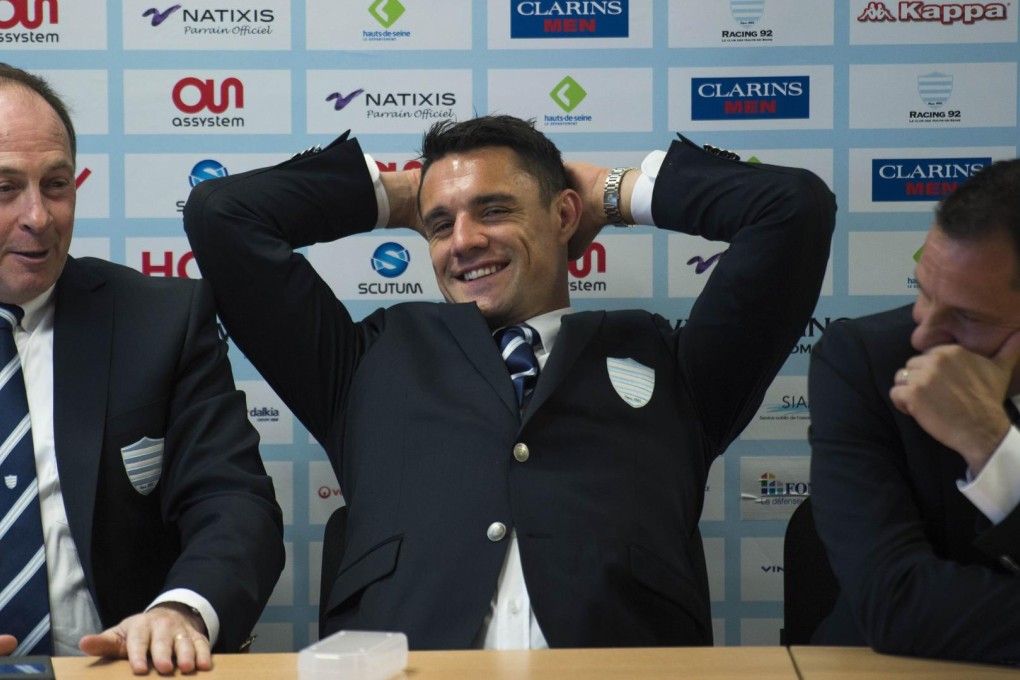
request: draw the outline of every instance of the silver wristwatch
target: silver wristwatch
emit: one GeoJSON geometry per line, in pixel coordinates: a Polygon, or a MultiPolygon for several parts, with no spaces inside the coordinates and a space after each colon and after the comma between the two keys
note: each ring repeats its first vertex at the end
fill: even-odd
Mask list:
{"type": "Polygon", "coordinates": [[[622,184],[623,177],[630,171],[636,169],[632,167],[618,167],[611,170],[606,179],[604,187],[603,207],[607,220],[607,224],[615,226],[624,226],[628,227],[635,226],[626,223],[619,209],[620,195],[620,188],[622,184]]]}

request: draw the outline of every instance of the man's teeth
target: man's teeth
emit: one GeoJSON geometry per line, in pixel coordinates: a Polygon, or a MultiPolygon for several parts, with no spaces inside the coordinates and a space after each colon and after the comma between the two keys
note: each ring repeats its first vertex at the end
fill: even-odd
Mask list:
{"type": "Polygon", "coordinates": [[[465,281],[472,281],[484,276],[486,276],[495,273],[501,269],[501,267],[495,266],[482,268],[465,273],[463,277],[465,281]]]}

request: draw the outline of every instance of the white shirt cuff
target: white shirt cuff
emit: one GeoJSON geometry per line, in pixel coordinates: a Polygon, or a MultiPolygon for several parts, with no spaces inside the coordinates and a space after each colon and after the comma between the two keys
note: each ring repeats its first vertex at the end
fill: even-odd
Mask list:
{"type": "Polygon", "coordinates": [[[219,628],[219,621],[218,616],[209,601],[197,593],[189,589],[177,588],[165,592],[158,596],[146,609],[147,612],[158,604],[172,602],[196,609],[201,616],[206,627],[211,647],[215,645],[218,638],[219,628]]]}
{"type": "Polygon", "coordinates": [[[1020,503],[1020,434],[1016,427],[1011,427],[1001,443],[976,478],[972,478],[968,468],[966,480],[957,480],[958,489],[993,523],[997,524],[1007,517],[1020,503]]]}
{"type": "Polygon", "coordinates": [[[387,194],[382,184],[380,174],[380,169],[372,156],[368,154],[364,154],[364,156],[369,173],[373,182],[377,204],[377,211],[378,217],[375,229],[386,227],[388,223],[390,214],[390,207],[387,194]]]}
{"type": "Polygon", "coordinates": [[[634,186],[630,205],[632,217],[635,224],[648,225],[655,225],[652,216],[652,198],[655,179],[666,155],[665,151],[657,150],[649,153],[642,162],[640,168],[641,174],[634,186]]]}

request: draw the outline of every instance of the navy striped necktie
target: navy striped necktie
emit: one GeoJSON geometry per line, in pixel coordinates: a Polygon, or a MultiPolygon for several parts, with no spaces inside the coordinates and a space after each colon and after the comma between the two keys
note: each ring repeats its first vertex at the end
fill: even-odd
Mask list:
{"type": "Polygon", "coordinates": [[[538,332],[530,326],[524,323],[504,328],[496,332],[495,338],[500,348],[502,357],[508,368],[519,407],[523,407],[526,399],[532,392],[537,381],[539,372],[539,365],[533,349],[541,343],[538,332]]]}
{"type": "Polygon", "coordinates": [[[0,304],[0,480],[0,619],[0,632],[16,636],[19,643],[14,656],[52,654],[47,575],[34,452],[28,406],[21,366],[13,333],[23,314],[21,307],[0,304]]]}

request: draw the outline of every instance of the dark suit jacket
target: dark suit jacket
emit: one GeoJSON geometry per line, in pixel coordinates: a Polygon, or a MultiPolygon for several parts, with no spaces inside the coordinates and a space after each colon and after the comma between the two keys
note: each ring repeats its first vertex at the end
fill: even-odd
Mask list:
{"type": "Polygon", "coordinates": [[[470,647],[488,610],[508,544],[487,539],[490,522],[516,528],[531,605],[549,643],[555,647],[706,644],[712,642],[706,572],[698,524],[708,466],[747,423],[810,316],[824,271],[834,210],[830,191],[809,172],[744,165],[716,158],[686,142],[675,142],[657,181],[653,207],[655,222],[733,242],[682,330],[645,311],[587,312],[567,316],[524,416],[519,415],[508,375],[485,321],[473,304],[408,303],[377,311],[356,324],[295,247],[370,230],[376,219],[376,203],[359,146],[340,139],[325,151],[266,169],[198,185],[185,210],[186,227],[203,274],[211,283],[225,324],[237,343],[327,451],[350,507],[343,560],[328,599],[327,627],[405,630],[413,648],[470,647]],[[611,384],[607,358],[630,358],[655,371],[654,391],[646,406],[629,406],[611,384]],[[530,447],[527,462],[517,462],[511,452],[518,442],[530,447]]]}
{"type": "Polygon", "coordinates": [[[68,520],[91,595],[106,628],[143,609],[160,593],[175,587],[190,588],[208,599],[222,623],[216,651],[236,651],[244,643],[269,597],[283,566],[282,518],[258,452],[258,436],[246,418],[244,395],[235,389],[223,341],[218,337],[211,297],[205,284],[177,279],[150,278],[125,267],[90,258],[69,259],[55,290],[54,350],[54,429],[58,468],[68,520]],[[156,487],[145,496],[129,482],[121,450],[145,437],[164,441],[161,475],[156,487]]]}
{"type": "Polygon", "coordinates": [[[816,524],[843,592],[837,608],[815,638],[821,644],[869,644],[881,652],[984,661],[1020,660],[1020,578],[1001,564],[1002,556],[1020,562],[1020,510],[995,527],[957,489],[956,480],[965,478],[966,464],[960,455],[936,442],[910,417],[896,410],[888,396],[895,374],[916,351],[909,344],[914,325],[908,306],[891,311],[831,325],[814,348],[809,379],[812,458],[812,499],[816,524]]]}

